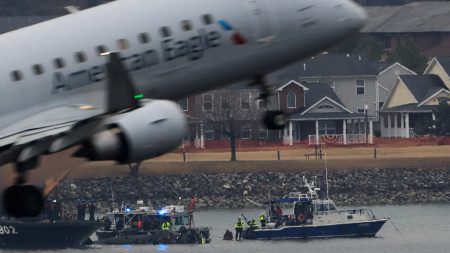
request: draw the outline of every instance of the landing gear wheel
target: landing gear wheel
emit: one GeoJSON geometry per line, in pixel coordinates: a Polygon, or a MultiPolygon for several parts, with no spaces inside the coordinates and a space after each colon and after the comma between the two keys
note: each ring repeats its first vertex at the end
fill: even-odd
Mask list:
{"type": "Polygon", "coordinates": [[[277,130],[283,129],[287,123],[288,119],[287,115],[281,111],[267,111],[264,116],[264,118],[263,120],[265,125],[268,129],[277,130]]]}
{"type": "Polygon", "coordinates": [[[3,196],[3,202],[5,209],[9,215],[17,218],[24,217],[35,217],[40,214],[44,204],[44,200],[42,192],[35,187],[30,185],[15,185],[6,189],[3,196]]]}

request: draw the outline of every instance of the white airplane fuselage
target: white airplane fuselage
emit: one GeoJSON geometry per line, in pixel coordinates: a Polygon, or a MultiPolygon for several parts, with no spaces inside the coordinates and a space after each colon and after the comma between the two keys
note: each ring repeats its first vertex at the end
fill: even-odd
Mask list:
{"type": "Polygon", "coordinates": [[[105,51],[119,51],[139,93],[148,98],[163,99],[177,99],[208,90],[260,74],[264,74],[321,51],[361,28],[366,18],[364,11],[349,0],[192,0],[120,0],[1,35],[0,40],[0,118],[0,129],[37,112],[60,106],[92,105],[102,111],[105,103],[105,64],[108,58],[100,55],[97,47],[102,46],[105,51]],[[57,66],[56,59],[62,59],[63,63],[57,66]]]}

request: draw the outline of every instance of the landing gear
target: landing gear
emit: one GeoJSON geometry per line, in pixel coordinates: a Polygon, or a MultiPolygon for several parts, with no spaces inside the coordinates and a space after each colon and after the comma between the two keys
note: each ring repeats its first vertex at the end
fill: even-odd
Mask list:
{"type": "Polygon", "coordinates": [[[41,212],[44,204],[44,200],[43,193],[39,189],[34,186],[30,185],[25,185],[26,181],[26,176],[25,178],[26,171],[35,168],[37,165],[37,157],[31,160],[23,163],[16,164],[16,168],[19,175],[16,180],[16,184],[6,189],[3,195],[3,203],[5,211],[11,216],[18,218],[25,217],[34,217],[38,216],[41,212]]]}
{"type": "Polygon", "coordinates": [[[286,126],[288,119],[288,117],[284,112],[280,111],[266,111],[264,115],[263,121],[265,125],[268,129],[276,130],[280,130],[284,128],[286,126]]]}
{"type": "MultiPolygon", "coordinates": [[[[263,117],[263,122],[267,129],[275,130],[279,130],[284,128],[287,123],[288,119],[288,115],[282,111],[267,110],[263,117]]],[[[274,97],[274,93],[266,82],[263,75],[259,75],[255,77],[253,84],[259,86],[261,91],[258,99],[262,100],[266,109],[270,107],[270,99],[274,97]]]]}

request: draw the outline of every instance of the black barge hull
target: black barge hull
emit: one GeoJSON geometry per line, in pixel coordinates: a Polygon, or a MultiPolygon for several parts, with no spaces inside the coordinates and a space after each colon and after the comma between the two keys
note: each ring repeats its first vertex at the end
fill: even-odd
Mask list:
{"type": "Polygon", "coordinates": [[[32,222],[10,221],[0,221],[0,249],[42,249],[75,248],[82,247],[83,243],[98,229],[99,225],[97,222],[79,221],[71,222],[67,221],[47,222],[32,222]]]}

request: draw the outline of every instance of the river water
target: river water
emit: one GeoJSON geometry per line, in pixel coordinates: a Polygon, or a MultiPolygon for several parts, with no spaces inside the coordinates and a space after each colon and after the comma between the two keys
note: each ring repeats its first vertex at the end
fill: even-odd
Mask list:
{"type": "Polygon", "coordinates": [[[223,234],[227,228],[233,231],[234,223],[238,216],[242,213],[248,218],[257,218],[262,210],[255,209],[237,210],[217,210],[199,211],[195,213],[195,223],[199,226],[207,226],[212,229],[211,233],[212,243],[205,245],[159,245],[133,246],[129,245],[117,246],[103,246],[97,245],[83,249],[70,249],[54,251],[28,251],[47,253],[59,252],[70,253],[135,253],[168,252],[180,253],[197,252],[211,253],[215,252],[226,253],[243,252],[241,253],[260,252],[298,253],[306,252],[311,253],[332,253],[336,252],[349,253],[355,252],[372,253],[388,252],[399,253],[423,253],[427,252],[438,253],[450,253],[450,205],[406,205],[402,206],[375,206],[371,207],[377,217],[390,217],[392,222],[387,221],[375,238],[347,238],[277,241],[244,241],[238,242],[221,240],[223,234]]]}

